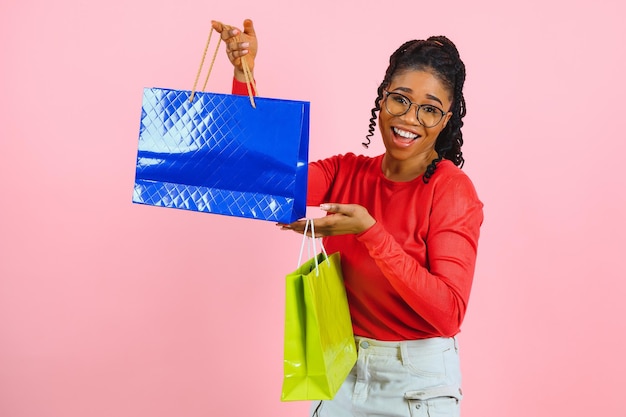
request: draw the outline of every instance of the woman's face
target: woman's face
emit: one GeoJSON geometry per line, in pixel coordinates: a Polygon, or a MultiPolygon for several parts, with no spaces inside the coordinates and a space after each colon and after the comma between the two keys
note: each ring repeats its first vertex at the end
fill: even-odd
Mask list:
{"type": "Polygon", "coordinates": [[[404,100],[401,96],[389,97],[384,93],[379,116],[379,125],[384,144],[388,155],[395,159],[400,161],[416,159],[418,161],[424,159],[429,163],[436,155],[434,148],[436,140],[439,134],[447,124],[452,114],[449,112],[451,104],[451,93],[430,71],[410,70],[396,74],[386,90],[391,93],[398,93],[414,103],[406,113],[400,116],[395,116],[387,111],[386,100],[404,100]],[[417,105],[427,105],[437,107],[446,113],[438,124],[432,127],[424,127],[417,119],[417,105]]]}

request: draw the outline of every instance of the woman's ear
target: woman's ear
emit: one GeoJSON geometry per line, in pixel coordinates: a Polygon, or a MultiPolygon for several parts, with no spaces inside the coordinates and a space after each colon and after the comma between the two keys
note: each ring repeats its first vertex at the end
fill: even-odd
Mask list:
{"type": "Polygon", "coordinates": [[[446,127],[453,114],[452,112],[448,112],[444,117],[442,131],[446,127]]]}

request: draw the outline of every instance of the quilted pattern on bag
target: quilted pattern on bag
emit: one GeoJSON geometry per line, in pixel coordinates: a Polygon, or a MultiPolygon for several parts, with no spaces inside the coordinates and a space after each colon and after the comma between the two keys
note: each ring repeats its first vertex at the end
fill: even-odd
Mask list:
{"type": "Polygon", "coordinates": [[[306,182],[308,158],[309,102],[256,98],[256,109],[251,107],[248,97],[211,93],[196,93],[193,103],[189,103],[190,91],[154,88],[145,88],[143,97],[133,201],[138,203],[280,222],[290,222],[305,216],[306,200],[306,182]]]}

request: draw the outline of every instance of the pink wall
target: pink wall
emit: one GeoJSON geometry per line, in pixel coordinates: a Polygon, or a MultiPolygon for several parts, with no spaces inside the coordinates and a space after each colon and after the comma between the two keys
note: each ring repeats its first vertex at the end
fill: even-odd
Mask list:
{"type": "MultiPolygon", "coordinates": [[[[284,274],[296,266],[299,236],[277,231],[271,223],[132,205],[131,196],[142,87],[191,88],[211,18],[240,23],[246,17],[254,17],[261,41],[257,73],[261,95],[312,101],[311,157],[315,159],[341,152],[359,151],[377,86],[393,49],[406,39],[444,33],[456,42],[467,65],[466,169],[484,201],[486,214],[473,293],[461,338],[465,379],[464,417],[584,416],[624,416],[622,392],[626,382],[626,301],[625,232],[626,188],[621,165],[626,146],[622,128],[626,65],[624,8],[618,0],[591,3],[571,0],[507,2],[493,0],[432,2],[317,1],[313,2],[243,0],[223,5],[206,1],[154,1],[3,0],[0,9],[0,417],[305,416],[306,403],[280,403],[284,274]]],[[[227,93],[231,72],[222,54],[210,89],[227,93]]],[[[366,153],[373,156],[383,150],[379,143],[366,153]]]]}

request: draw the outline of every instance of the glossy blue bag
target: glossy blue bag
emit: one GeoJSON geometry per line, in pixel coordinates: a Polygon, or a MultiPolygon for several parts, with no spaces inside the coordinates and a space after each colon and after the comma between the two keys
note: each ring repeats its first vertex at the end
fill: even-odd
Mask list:
{"type": "Polygon", "coordinates": [[[143,204],[285,223],[290,223],[305,216],[308,165],[309,123],[309,102],[159,88],[145,88],[143,94],[133,202],[143,204]]]}

